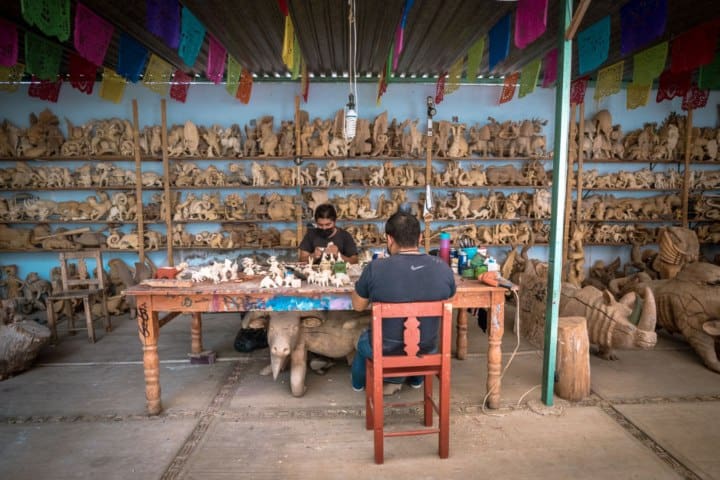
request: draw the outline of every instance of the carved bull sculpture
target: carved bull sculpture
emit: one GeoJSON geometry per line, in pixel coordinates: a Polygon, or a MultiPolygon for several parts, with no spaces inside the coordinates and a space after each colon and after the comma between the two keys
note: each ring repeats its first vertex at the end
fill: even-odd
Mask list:
{"type": "Polygon", "coordinates": [[[631,349],[635,348],[648,349],[654,347],[657,341],[655,330],[657,318],[655,301],[652,290],[648,288],[643,289],[640,300],[635,292],[627,293],[617,302],[609,291],[602,291],[589,285],[581,289],[569,283],[563,283],[559,311],[559,316],[582,316],[586,318],[590,343],[597,345],[599,349],[598,356],[607,359],[617,359],[611,349],[631,349]]]}
{"type": "Polygon", "coordinates": [[[352,360],[359,336],[368,327],[370,319],[369,313],[340,312],[273,312],[267,315],[256,318],[250,322],[250,326],[256,328],[267,323],[272,375],[275,380],[290,359],[290,381],[292,394],[297,398],[306,392],[305,379],[307,368],[307,351],[333,358],[346,358],[349,364],[352,360]]]}

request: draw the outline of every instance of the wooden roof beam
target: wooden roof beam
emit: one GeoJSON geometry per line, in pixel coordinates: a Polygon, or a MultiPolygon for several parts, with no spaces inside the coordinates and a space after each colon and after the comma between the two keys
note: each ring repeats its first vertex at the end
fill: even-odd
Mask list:
{"type": "Polygon", "coordinates": [[[573,39],[579,27],[590,4],[591,0],[580,0],[580,2],[571,21],[570,25],[566,31],[565,36],[565,40],[569,41],[573,39]]]}

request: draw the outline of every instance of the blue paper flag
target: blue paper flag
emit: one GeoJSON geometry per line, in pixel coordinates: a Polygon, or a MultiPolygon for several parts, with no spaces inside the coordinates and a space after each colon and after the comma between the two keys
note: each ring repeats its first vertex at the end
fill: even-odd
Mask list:
{"type": "Polygon", "coordinates": [[[621,54],[625,56],[646,45],[661,36],[665,30],[667,18],[667,0],[631,0],[621,8],[621,54]]]}
{"type": "Polygon", "coordinates": [[[582,75],[597,68],[607,60],[609,50],[610,34],[610,16],[608,15],[597,22],[585,30],[577,34],[578,42],[579,74],[582,75]]]}
{"type": "Polygon", "coordinates": [[[182,29],[180,43],[178,51],[180,57],[186,65],[193,67],[202,45],[206,31],[204,27],[188,8],[183,7],[182,12],[182,29]]]}
{"type": "Polygon", "coordinates": [[[148,53],[147,49],[141,44],[124,32],[122,32],[120,37],[118,59],[116,73],[128,80],[135,83],[139,80],[147,59],[148,53]]]}
{"type": "Polygon", "coordinates": [[[506,58],[509,52],[510,42],[510,32],[511,20],[509,12],[505,17],[501,18],[492,28],[489,33],[489,70],[492,71],[497,64],[506,58]]]}

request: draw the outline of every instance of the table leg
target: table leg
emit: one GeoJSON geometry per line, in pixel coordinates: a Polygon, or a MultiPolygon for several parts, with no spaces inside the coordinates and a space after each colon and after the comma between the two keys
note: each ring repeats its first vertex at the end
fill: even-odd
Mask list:
{"type": "Polygon", "coordinates": [[[159,357],[157,348],[160,328],[158,313],[152,310],[152,302],[150,297],[138,297],[137,302],[137,317],[140,341],[143,347],[143,360],[146,392],[147,408],[148,414],[153,415],[157,415],[162,411],[161,398],[161,390],[159,380],[159,357]]]}
{"type": "Polygon", "coordinates": [[[504,331],[504,292],[492,293],[492,301],[488,326],[488,361],[487,391],[491,392],[488,397],[487,404],[488,408],[499,408],[500,404],[501,387],[502,353],[502,339],[504,331]]]}
{"type": "Polygon", "coordinates": [[[202,320],[200,312],[195,312],[192,314],[191,335],[191,354],[200,354],[203,352],[202,339],[202,320]]]}
{"type": "Polygon", "coordinates": [[[466,358],[467,350],[467,308],[457,308],[456,333],[456,355],[459,360],[463,360],[466,358]]]}

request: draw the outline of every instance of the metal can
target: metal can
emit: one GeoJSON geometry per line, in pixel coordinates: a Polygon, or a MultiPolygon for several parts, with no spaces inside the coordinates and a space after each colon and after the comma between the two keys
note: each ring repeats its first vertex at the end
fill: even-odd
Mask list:
{"type": "Polygon", "coordinates": [[[466,252],[462,250],[458,250],[458,268],[457,270],[459,275],[462,275],[463,270],[468,267],[468,257],[466,252]]]}

